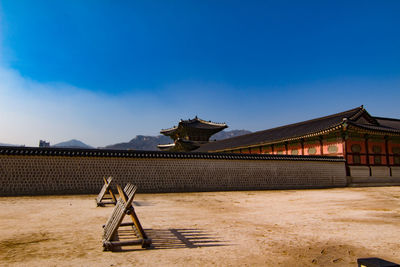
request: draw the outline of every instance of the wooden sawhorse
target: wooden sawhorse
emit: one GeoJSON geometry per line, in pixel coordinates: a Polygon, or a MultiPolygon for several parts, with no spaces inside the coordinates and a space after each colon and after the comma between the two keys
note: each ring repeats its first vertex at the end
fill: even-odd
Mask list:
{"type": "Polygon", "coordinates": [[[100,192],[96,198],[96,202],[97,206],[104,206],[107,204],[111,204],[115,205],[117,201],[116,200],[115,196],[111,189],[111,182],[113,178],[111,176],[107,179],[104,177],[103,176],[104,184],[100,192]],[[107,193],[111,196],[110,197],[106,197],[106,193],[107,193]],[[105,200],[111,200],[109,201],[103,201],[105,200]]]}
{"type": "Polygon", "coordinates": [[[150,247],[152,241],[147,236],[143,229],[132,205],[133,200],[137,187],[129,183],[128,183],[123,191],[119,185],[117,185],[119,193],[119,197],[115,207],[110,217],[107,222],[104,226],[103,243],[103,247],[104,251],[114,251],[116,247],[119,247],[131,245],[141,245],[143,249],[150,247]],[[133,240],[128,240],[120,241],[118,235],[118,230],[120,226],[131,226],[135,235],[136,235],[137,239],[133,240]],[[132,221],[127,223],[122,223],[125,215],[129,215],[132,221]]]}

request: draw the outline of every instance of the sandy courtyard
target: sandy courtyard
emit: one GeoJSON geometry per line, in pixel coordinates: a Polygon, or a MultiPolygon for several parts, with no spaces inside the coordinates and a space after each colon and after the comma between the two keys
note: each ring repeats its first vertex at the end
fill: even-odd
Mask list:
{"type": "Polygon", "coordinates": [[[259,191],[164,194],[138,194],[135,198],[135,209],[149,237],[153,239],[154,248],[145,250],[138,247],[125,247],[123,252],[103,252],[101,243],[103,226],[114,207],[95,207],[94,195],[74,196],[19,197],[0,197],[0,266],[127,266],[137,265],[146,266],[356,266],[356,259],[362,257],[380,257],[400,264],[400,187],[383,187],[378,188],[352,188],[316,190],[259,191]]]}

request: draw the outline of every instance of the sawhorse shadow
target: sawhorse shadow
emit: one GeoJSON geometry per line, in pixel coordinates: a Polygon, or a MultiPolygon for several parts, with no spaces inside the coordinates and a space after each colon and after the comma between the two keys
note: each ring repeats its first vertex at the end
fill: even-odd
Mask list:
{"type": "Polygon", "coordinates": [[[147,229],[145,230],[148,235],[152,240],[152,245],[151,249],[165,249],[188,248],[210,247],[223,246],[228,246],[227,242],[219,240],[215,237],[203,230],[199,229],[147,229]]]}
{"type": "MultiPolygon", "coordinates": [[[[170,229],[145,229],[147,236],[152,240],[152,244],[148,249],[152,250],[163,249],[193,248],[210,247],[229,246],[228,242],[219,240],[218,238],[208,233],[204,230],[198,229],[183,229],[172,228],[170,229]]],[[[128,233],[123,230],[120,230],[118,235],[121,240],[126,239],[128,233]]],[[[143,251],[143,249],[123,249],[118,252],[136,251],[140,250],[143,251]]]]}

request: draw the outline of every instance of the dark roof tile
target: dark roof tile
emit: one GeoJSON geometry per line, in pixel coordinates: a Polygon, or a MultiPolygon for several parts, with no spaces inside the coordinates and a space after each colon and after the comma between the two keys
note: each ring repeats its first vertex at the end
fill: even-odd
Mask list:
{"type": "Polygon", "coordinates": [[[397,119],[387,118],[374,117],[378,122],[380,125],[400,130],[400,120],[397,119]]]}

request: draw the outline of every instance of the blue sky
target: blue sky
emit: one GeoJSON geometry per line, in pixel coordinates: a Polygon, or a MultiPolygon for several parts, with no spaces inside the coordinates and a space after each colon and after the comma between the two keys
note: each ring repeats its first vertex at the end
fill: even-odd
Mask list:
{"type": "Polygon", "coordinates": [[[0,142],[36,146],[40,138],[55,143],[75,138],[96,147],[129,140],[138,134],[156,135],[161,128],[171,127],[181,119],[198,116],[204,119],[228,123],[231,129],[246,129],[254,131],[335,113],[364,104],[372,115],[400,118],[400,1],[66,1],[22,1],[3,0],[0,4],[0,122],[2,126],[0,142]]]}

